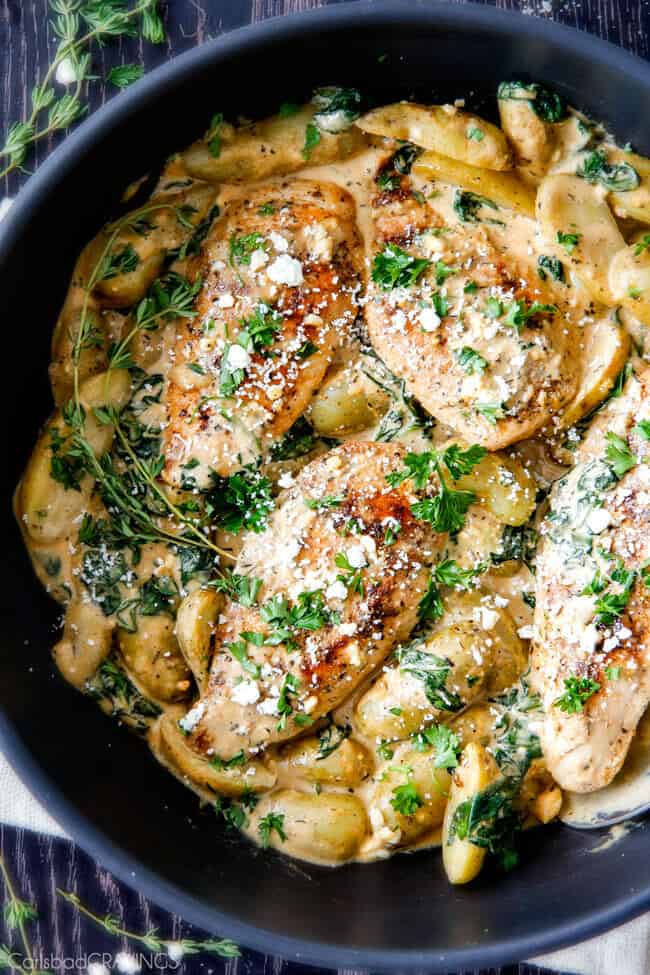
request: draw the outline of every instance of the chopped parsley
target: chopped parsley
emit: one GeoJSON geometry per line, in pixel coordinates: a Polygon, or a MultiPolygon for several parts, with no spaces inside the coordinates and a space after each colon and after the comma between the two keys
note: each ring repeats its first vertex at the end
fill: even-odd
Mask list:
{"type": "Polygon", "coordinates": [[[483,373],[488,364],[486,359],[478,352],[474,349],[465,345],[462,349],[454,351],[454,355],[460,367],[468,374],[483,373]]]}
{"type": "Polygon", "coordinates": [[[337,508],[344,502],[344,496],[327,495],[320,498],[305,498],[304,503],[309,509],[317,511],[325,511],[337,508]]]}
{"type": "Polygon", "coordinates": [[[386,246],[383,251],[376,254],[373,262],[372,279],[383,290],[389,290],[400,287],[406,288],[416,283],[418,279],[431,264],[429,260],[412,256],[395,244],[386,246]]]}
{"type": "Polygon", "coordinates": [[[332,614],[325,605],[322,590],[313,591],[300,593],[296,603],[290,606],[287,596],[277,594],[260,607],[260,618],[270,626],[270,631],[264,642],[268,645],[284,644],[288,647],[296,647],[295,630],[315,631],[337,620],[336,614],[332,614]]]}
{"type": "Polygon", "coordinates": [[[283,731],[286,727],[288,717],[292,715],[294,710],[291,698],[295,697],[299,689],[299,681],[293,674],[287,673],[283,679],[277,704],[277,712],[280,718],[277,727],[277,731],[283,731]]]}
{"type": "Polygon", "coordinates": [[[451,729],[444,725],[435,724],[412,735],[411,739],[416,750],[422,752],[426,752],[433,748],[434,754],[433,764],[435,768],[454,769],[458,764],[459,756],[461,748],[459,739],[451,729]]]}
{"type": "Polygon", "coordinates": [[[262,585],[262,580],[253,576],[239,575],[228,569],[222,569],[220,577],[212,581],[209,587],[225,594],[233,601],[244,607],[251,607],[255,605],[262,585]]]}
{"type": "Polygon", "coordinates": [[[236,534],[245,529],[259,533],[265,530],[268,516],[274,505],[271,493],[271,482],[250,466],[237,473],[226,477],[212,473],[212,485],[206,497],[206,513],[215,518],[222,530],[236,534]]]}
{"type": "Polygon", "coordinates": [[[302,155],[305,160],[309,159],[313,151],[321,141],[321,133],[317,125],[313,122],[309,122],[306,126],[305,133],[305,139],[302,151],[302,155]]]}
{"type": "Polygon", "coordinates": [[[607,442],[606,453],[606,460],[617,479],[621,479],[625,474],[635,466],[637,462],[637,458],[631,451],[626,440],[612,432],[608,432],[605,437],[607,442]]]}
{"type": "Polygon", "coordinates": [[[511,869],[518,861],[515,845],[515,835],[521,825],[521,819],[513,804],[519,785],[519,779],[503,779],[498,780],[458,805],[450,822],[448,843],[452,843],[455,837],[482,848],[499,857],[504,869],[511,869]]]}
{"type": "Polygon", "coordinates": [[[467,474],[482,460],[486,452],[484,448],[474,445],[465,450],[455,443],[441,452],[425,452],[421,454],[410,453],[404,458],[405,470],[390,473],[386,479],[393,488],[411,477],[417,490],[424,490],[432,473],[437,473],[440,491],[434,498],[426,498],[411,505],[412,512],[416,518],[431,523],[435,532],[455,534],[463,527],[466,513],[470,506],[477,498],[473,491],[452,489],[448,484],[443,473],[443,464],[454,481],[467,474]]]}
{"type": "Polygon", "coordinates": [[[571,254],[582,238],[582,234],[575,232],[567,232],[557,231],[557,243],[564,247],[567,253],[571,254]]]}
{"type": "Polygon", "coordinates": [[[258,831],[262,847],[267,848],[270,842],[271,836],[273,832],[277,833],[282,842],[286,842],[287,836],[284,830],[284,814],[280,813],[270,812],[260,819],[258,825],[258,831]]]}
{"type": "Polygon", "coordinates": [[[410,782],[399,786],[394,789],[391,804],[398,813],[405,816],[413,816],[424,803],[413,783],[410,782]]]}
{"type": "Polygon", "coordinates": [[[601,686],[598,682],[586,677],[580,677],[573,676],[564,679],[564,685],[565,689],[562,695],[553,702],[556,707],[568,714],[582,713],[584,709],[584,705],[593,695],[599,691],[601,686]]]}
{"type": "Polygon", "coordinates": [[[635,245],[634,250],[634,256],[639,256],[650,248],[650,234],[645,233],[642,237],[635,245]]]}
{"type": "Polygon", "coordinates": [[[220,156],[222,147],[222,139],[221,132],[224,121],[224,117],[222,113],[216,113],[211,120],[209,129],[206,138],[209,154],[216,159],[220,156]]]}
{"type": "Polygon", "coordinates": [[[467,139],[481,143],[485,137],[483,130],[477,127],[468,127],[466,133],[467,139]]]}
{"type": "Polygon", "coordinates": [[[235,267],[235,263],[241,265],[249,265],[253,251],[260,249],[265,249],[265,243],[264,238],[259,232],[255,232],[245,235],[231,235],[229,242],[229,262],[232,267],[235,267]]]}
{"type": "Polygon", "coordinates": [[[475,411],[485,419],[491,426],[496,426],[497,420],[503,419],[506,415],[502,403],[476,403],[474,407],[475,411]]]}
{"type": "Polygon", "coordinates": [[[642,439],[647,441],[650,440],[650,420],[641,420],[635,425],[634,430],[642,439]]]}

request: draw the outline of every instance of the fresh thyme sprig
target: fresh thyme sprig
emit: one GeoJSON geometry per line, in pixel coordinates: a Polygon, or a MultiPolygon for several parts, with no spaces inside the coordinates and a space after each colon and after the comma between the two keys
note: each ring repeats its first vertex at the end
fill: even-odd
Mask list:
{"type": "MultiPolygon", "coordinates": [[[[80,315],[80,325],[72,347],[73,381],[73,398],[65,412],[65,418],[73,430],[72,445],[75,455],[81,457],[105,496],[123,516],[123,525],[132,533],[135,524],[134,541],[160,540],[182,546],[190,545],[212,550],[219,556],[233,558],[232,554],[214,544],[194,522],[185,516],[156,482],[161,470],[154,464],[147,464],[137,457],[122,426],[119,412],[114,409],[95,410],[96,418],[113,425],[115,434],[142,484],[156,496],[171,517],[186,528],[191,536],[179,535],[161,528],[151,514],[132,492],[125,492],[118,476],[95,456],[94,450],[84,435],[85,410],[81,401],[79,367],[82,350],[92,338],[89,313],[89,305],[91,293],[103,274],[119,234],[135,221],[140,221],[155,210],[168,208],[171,204],[153,204],[120,219],[108,227],[107,240],[85,283],[85,293],[80,315]]],[[[155,328],[160,320],[173,314],[188,317],[192,315],[192,304],[197,288],[188,284],[181,280],[167,302],[152,303],[147,297],[137,307],[134,327],[110,352],[109,369],[130,367],[129,344],[139,330],[155,328]]]]}
{"type": "Polygon", "coordinates": [[[167,950],[172,946],[185,954],[196,954],[200,952],[209,952],[224,958],[232,958],[241,956],[240,948],[231,939],[211,939],[203,941],[197,941],[193,939],[184,939],[177,941],[166,941],[162,939],[155,928],[141,934],[124,929],[117,918],[109,914],[102,917],[94,913],[82,903],[76,894],[57,888],[56,893],[63,899],[70,904],[80,913],[96,924],[108,933],[143,945],[151,951],[156,952],[167,950]]]}
{"type": "Polygon", "coordinates": [[[13,951],[6,945],[0,943],[0,969],[5,968],[17,972],[21,975],[38,975],[26,929],[26,923],[37,919],[38,914],[34,906],[18,897],[15,891],[5,863],[0,855],[0,872],[4,884],[5,894],[3,913],[6,926],[9,931],[18,930],[23,947],[23,961],[19,960],[17,953],[13,951]]]}
{"type": "Polygon", "coordinates": [[[156,45],[165,41],[165,30],[160,14],[158,0],[137,0],[131,8],[126,7],[128,0],[50,0],[50,5],[55,16],[52,21],[53,30],[58,39],[56,53],[42,80],[32,89],[30,110],[26,118],[11,125],[0,148],[0,160],[6,161],[0,172],[0,178],[23,166],[30,148],[54,132],[66,129],[86,112],[81,97],[83,83],[91,78],[91,55],[89,50],[94,43],[101,45],[108,39],[135,35],[138,27],[143,38],[156,45]],[[61,96],[57,95],[52,83],[59,67],[65,62],[74,81],[72,89],[61,96]]]}

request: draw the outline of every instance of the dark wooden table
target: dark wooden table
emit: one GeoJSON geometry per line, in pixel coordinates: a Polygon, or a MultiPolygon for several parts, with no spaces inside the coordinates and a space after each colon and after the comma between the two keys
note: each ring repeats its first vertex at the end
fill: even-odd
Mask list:
{"type": "MultiPolygon", "coordinates": [[[[18,890],[28,900],[38,905],[39,918],[29,924],[37,966],[56,971],[86,971],[89,963],[113,965],[118,951],[139,952],[141,948],[109,933],[78,914],[54,894],[57,886],[76,892],[83,903],[102,917],[109,913],[119,919],[121,927],[139,934],[156,927],[164,940],[204,939],[206,935],[147,901],[141,895],[116,880],[71,843],[7,827],[0,827],[0,850],[18,890]]],[[[329,0],[168,0],[165,13],[169,41],[156,49],[135,39],[108,46],[96,55],[97,74],[103,77],[113,64],[137,61],[148,69],[223,32],[272,16],[325,5],[329,0]]],[[[56,41],[48,24],[48,0],[0,0],[0,133],[24,111],[29,92],[47,65],[56,41]]],[[[561,22],[610,40],[643,57],[649,57],[650,33],[650,0],[497,0],[495,6],[561,22]]],[[[218,975],[227,969],[229,975],[297,975],[302,966],[252,952],[244,952],[242,958],[226,962],[208,955],[187,955],[176,967],[167,957],[154,957],[155,970],[175,970],[181,975],[218,975]]],[[[89,86],[88,105],[92,112],[115,93],[96,81],[89,86]]],[[[15,194],[28,176],[18,172],[0,185],[0,198],[15,194]]],[[[28,165],[34,169],[55,146],[60,135],[38,146],[28,165]]],[[[501,969],[501,975],[531,975],[538,970],[524,964],[501,969]]],[[[18,947],[17,935],[1,928],[0,942],[18,947]]],[[[153,954],[144,949],[143,972],[153,954]]]]}

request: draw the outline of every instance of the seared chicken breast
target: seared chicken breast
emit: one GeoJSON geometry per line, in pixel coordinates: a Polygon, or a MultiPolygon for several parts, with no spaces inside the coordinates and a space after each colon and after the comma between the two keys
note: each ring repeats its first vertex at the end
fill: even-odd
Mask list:
{"type": "Polygon", "coordinates": [[[182,483],[185,465],[192,462],[192,475],[198,486],[208,482],[211,470],[225,476],[256,459],[300,417],[323,378],[337,345],[356,318],[360,253],[352,200],[345,190],[327,183],[297,180],[261,185],[227,205],[223,218],[215,223],[192,269],[202,282],[193,318],[179,325],[173,365],[166,384],[165,479],[175,485],[182,483]]]}
{"type": "Polygon", "coordinates": [[[541,731],[545,759],[552,774],[561,787],[578,792],[591,792],[608,784],[620,769],[639,720],[650,700],[650,577],[647,569],[650,547],[650,369],[629,377],[622,396],[611,400],[597,416],[576,455],[576,466],[555,485],[537,559],[535,629],[531,681],[542,697],[546,716],[541,731]]]}
{"type": "Polygon", "coordinates": [[[433,534],[427,524],[416,520],[410,509],[415,496],[409,482],[391,488],[386,475],[401,468],[404,452],[399,445],[349,442],[308,464],[281,498],[265,533],[247,535],[235,571],[262,583],[255,605],[230,602],[218,621],[213,636],[214,653],[207,691],[184,721],[191,745],[201,752],[229,759],[242,750],[249,752],[302,733],[307,726],[339,704],[410,633],[418,618],[418,603],[426,589],[430,565],[446,536],[433,534]]]}
{"type": "Polygon", "coordinates": [[[526,272],[510,252],[500,252],[490,235],[486,221],[498,220],[498,208],[487,207],[473,193],[458,196],[452,224],[447,227],[405,176],[399,184],[374,194],[374,235],[369,242],[368,257],[372,265],[366,309],[369,337],[378,354],[392,371],[404,379],[409,393],[416,397],[428,412],[464,436],[494,451],[536,433],[575,394],[579,373],[579,331],[566,306],[558,307],[557,296],[537,274],[527,279],[526,272]],[[477,222],[476,212],[481,205],[487,211],[482,223],[477,222]]]}

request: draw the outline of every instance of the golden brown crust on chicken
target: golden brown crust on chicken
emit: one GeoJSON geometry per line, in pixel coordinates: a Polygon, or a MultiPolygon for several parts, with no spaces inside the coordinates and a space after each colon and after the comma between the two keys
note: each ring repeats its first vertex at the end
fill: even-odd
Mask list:
{"type": "Polygon", "coordinates": [[[621,768],[637,724],[650,699],[650,596],[644,568],[650,557],[650,445],[636,424],[650,415],[650,369],[629,378],[622,397],[612,399],[593,422],[576,456],[576,466],[556,485],[551,496],[551,510],[537,558],[536,625],[531,681],[542,698],[546,715],[541,734],[547,766],[560,786],[575,792],[591,792],[606,786],[621,768]]]}
{"type": "Polygon", "coordinates": [[[206,483],[210,469],[226,476],[259,456],[300,417],[323,378],[335,349],[355,319],[360,251],[353,202],[345,190],[328,183],[296,180],[266,184],[231,202],[207,239],[192,271],[203,280],[194,318],[179,326],[174,363],[166,388],[168,422],[165,430],[166,480],[177,485],[182,479],[184,465],[191,459],[200,461],[193,472],[197,483],[206,483]]]}
{"type": "Polygon", "coordinates": [[[394,286],[386,277],[369,281],[366,314],[370,341],[389,368],[406,381],[407,389],[433,415],[469,439],[494,450],[530,436],[542,427],[575,393],[579,371],[579,332],[567,306],[557,306],[557,297],[536,275],[534,281],[526,281],[524,268],[498,249],[485,226],[470,218],[464,223],[455,216],[453,226],[446,226],[424,199],[413,195],[408,179],[402,179],[400,187],[377,194],[373,201],[375,234],[369,245],[369,259],[376,262],[377,255],[395,257],[395,247],[429,263],[411,284],[394,286]]]}
{"type": "Polygon", "coordinates": [[[428,567],[447,536],[433,534],[427,524],[415,520],[410,508],[415,497],[408,483],[390,488],[385,476],[400,467],[405,453],[399,445],[349,442],[307,465],[282,497],[264,534],[247,536],[235,571],[263,580],[257,606],[228,605],[214,631],[214,654],[207,691],[191,714],[191,743],[197,750],[229,758],[243,749],[250,752],[301,733],[305,726],[337,706],[410,633],[417,620],[419,602],[428,584],[428,567]],[[302,625],[287,619],[287,608],[301,615],[302,625]],[[402,525],[394,539],[387,535],[387,526],[402,525]]]}

